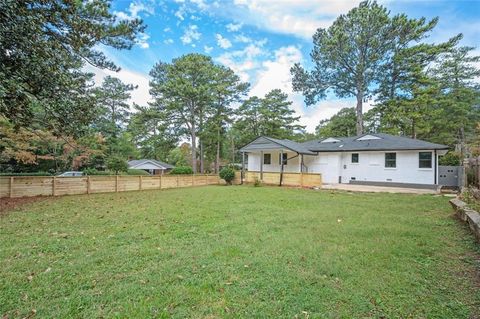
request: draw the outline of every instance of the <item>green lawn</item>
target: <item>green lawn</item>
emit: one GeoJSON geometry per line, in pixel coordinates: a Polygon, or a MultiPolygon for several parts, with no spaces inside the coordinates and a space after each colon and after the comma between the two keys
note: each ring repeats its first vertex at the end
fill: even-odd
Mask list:
{"type": "Polygon", "coordinates": [[[447,198],[428,195],[372,194],[356,194],[271,187],[233,186],[210,186],[194,188],[63,197],[27,205],[0,218],[0,317],[6,314],[11,318],[30,316],[35,308],[37,318],[83,318],[106,317],[131,318],[224,318],[296,318],[479,318],[480,294],[478,278],[480,250],[466,227],[454,219],[447,198]]]}

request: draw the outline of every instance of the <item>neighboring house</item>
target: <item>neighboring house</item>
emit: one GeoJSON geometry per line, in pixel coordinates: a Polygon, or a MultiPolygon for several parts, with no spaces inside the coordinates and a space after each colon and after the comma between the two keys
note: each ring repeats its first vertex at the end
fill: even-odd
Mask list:
{"type": "Polygon", "coordinates": [[[321,173],[323,183],[401,184],[430,185],[438,185],[438,155],[444,155],[448,150],[447,146],[409,138],[379,133],[342,138],[327,138],[300,143],[287,140],[281,140],[268,137],[260,137],[239,150],[248,157],[247,171],[268,172],[281,172],[283,159],[283,172],[298,172],[321,173]]]}
{"type": "Polygon", "coordinates": [[[138,160],[134,160],[128,161],[129,170],[130,169],[139,169],[147,171],[151,174],[154,175],[162,175],[168,171],[174,168],[175,167],[171,165],[163,162],[151,159],[142,159],[138,160]]]}

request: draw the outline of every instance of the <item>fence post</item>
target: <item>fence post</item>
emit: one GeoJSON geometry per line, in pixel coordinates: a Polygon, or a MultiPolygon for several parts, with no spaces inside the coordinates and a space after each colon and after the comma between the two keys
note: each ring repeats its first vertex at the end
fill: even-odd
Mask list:
{"type": "Polygon", "coordinates": [[[140,174],[139,179],[139,190],[142,190],[142,177],[140,174]]]}
{"type": "Polygon", "coordinates": [[[12,198],[13,196],[13,191],[14,177],[10,177],[9,186],[9,197],[12,198]]]}
{"type": "Polygon", "coordinates": [[[91,190],[91,185],[90,176],[87,176],[87,194],[90,194],[91,190]]]}
{"type": "Polygon", "coordinates": [[[116,175],[115,184],[115,192],[118,192],[118,175],[116,175]]]}
{"type": "Polygon", "coordinates": [[[162,175],[160,175],[159,178],[159,189],[163,188],[162,187],[162,175]]]}
{"type": "Polygon", "coordinates": [[[302,171],[300,174],[301,175],[300,178],[300,184],[303,189],[304,185],[304,175],[302,171]]]}
{"type": "Polygon", "coordinates": [[[179,177],[177,174],[176,179],[176,186],[178,189],[179,185],[179,177]]]}
{"type": "Polygon", "coordinates": [[[192,173],[192,186],[194,186],[194,179],[195,175],[196,174],[192,173]]]}
{"type": "Polygon", "coordinates": [[[56,178],[57,177],[53,176],[52,185],[52,196],[56,196],[55,188],[56,186],[56,178]]]}

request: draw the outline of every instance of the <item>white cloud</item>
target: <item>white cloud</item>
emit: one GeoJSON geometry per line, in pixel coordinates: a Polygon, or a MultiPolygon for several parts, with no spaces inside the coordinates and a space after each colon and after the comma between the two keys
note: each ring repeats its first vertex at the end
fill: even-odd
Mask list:
{"type": "Polygon", "coordinates": [[[148,34],[144,33],[140,33],[138,36],[136,41],[139,46],[143,49],[148,49],[149,47],[148,39],[151,37],[148,34]]]}
{"type": "Polygon", "coordinates": [[[233,24],[235,23],[230,23],[226,25],[227,30],[230,32],[234,32],[238,31],[242,28],[243,24],[244,23],[233,24]]]}
{"type": "Polygon", "coordinates": [[[183,4],[175,13],[174,15],[180,20],[182,21],[186,18],[184,18],[184,14],[186,13],[185,11],[185,7],[183,4]]]}
{"type": "Polygon", "coordinates": [[[224,49],[227,49],[231,47],[232,45],[232,43],[228,39],[223,37],[222,35],[217,33],[215,37],[216,37],[217,43],[218,46],[224,49]]]}
{"type": "Polygon", "coordinates": [[[342,13],[346,13],[360,2],[359,0],[325,0],[321,1],[303,0],[283,0],[279,1],[263,0],[234,0],[234,5],[240,10],[235,10],[243,21],[261,28],[280,33],[291,34],[304,38],[310,39],[318,27],[328,27],[337,16],[342,13]]]}
{"type": "Polygon", "coordinates": [[[150,79],[148,75],[139,73],[131,70],[123,69],[117,72],[96,68],[89,65],[85,67],[85,71],[94,73],[94,80],[96,85],[100,86],[105,76],[109,75],[118,78],[123,82],[128,84],[132,84],[138,86],[131,94],[131,99],[129,100],[130,106],[134,103],[141,105],[145,105],[152,100],[151,96],[149,92],[149,81],[150,79]]]}
{"type": "Polygon", "coordinates": [[[234,41],[237,42],[248,43],[252,42],[252,39],[242,34],[238,35],[235,35],[234,37],[234,41]]]}
{"type": "Polygon", "coordinates": [[[204,10],[208,8],[208,6],[205,2],[204,0],[190,0],[191,2],[191,3],[195,4],[202,10],[204,10]]]}
{"type": "Polygon", "coordinates": [[[169,27],[167,27],[162,30],[165,32],[170,32],[171,30],[171,28],[169,27]]]}
{"type": "Polygon", "coordinates": [[[165,44],[170,45],[168,44],[173,44],[174,42],[175,41],[171,38],[167,39],[166,39],[162,42],[165,44]]]}
{"type": "Polygon", "coordinates": [[[154,11],[155,3],[151,1],[147,2],[139,1],[132,1],[127,9],[128,13],[127,12],[119,11],[115,11],[114,14],[121,19],[132,20],[138,18],[139,18],[139,12],[143,12],[147,15],[152,15],[156,12],[154,11]]]}
{"type": "Polygon", "coordinates": [[[257,69],[262,66],[258,58],[259,57],[264,55],[267,53],[262,48],[266,41],[262,40],[250,44],[241,50],[237,50],[224,53],[214,59],[218,62],[230,68],[239,76],[242,81],[247,82],[250,80],[250,75],[257,69]]]}
{"type": "Polygon", "coordinates": [[[347,99],[339,99],[333,98],[322,101],[313,106],[307,107],[305,105],[303,95],[292,91],[292,77],[290,71],[291,66],[295,63],[304,61],[301,51],[296,46],[289,46],[280,48],[274,52],[274,58],[264,61],[256,72],[255,79],[250,92],[250,96],[256,96],[263,97],[265,94],[274,89],[279,89],[288,94],[289,100],[293,102],[292,107],[295,111],[297,116],[300,116],[300,123],[306,126],[307,131],[313,132],[320,120],[328,118],[335,114],[343,107],[347,107],[352,106],[352,102],[347,99]]]}
{"type": "Polygon", "coordinates": [[[190,25],[185,29],[184,33],[180,38],[183,44],[188,44],[192,43],[192,42],[200,39],[201,35],[201,34],[198,30],[198,26],[196,25],[190,25]]]}
{"type": "Polygon", "coordinates": [[[205,45],[204,48],[205,53],[210,54],[213,49],[213,47],[208,47],[210,46],[205,45]]]}

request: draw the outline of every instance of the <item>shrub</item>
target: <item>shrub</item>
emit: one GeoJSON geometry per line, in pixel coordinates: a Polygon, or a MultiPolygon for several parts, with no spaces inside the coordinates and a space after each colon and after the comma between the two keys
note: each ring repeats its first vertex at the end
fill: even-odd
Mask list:
{"type": "Polygon", "coordinates": [[[260,179],[256,178],[255,177],[254,184],[253,183],[254,187],[259,187],[261,186],[261,182],[260,179]]]}
{"type": "Polygon", "coordinates": [[[442,155],[439,159],[439,165],[450,166],[457,166],[461,165],[461,161],[460,154],[459,154],[455,152],[449,152],[443,156],[442,155]]]}
{"type": "Polygon", "coordinates": [[[228,185],[231,185],[235,177],[235,171],[234,169],[229,167],[226,167],[222,169],[219,174],[220,178],[224,179],[228,185]]]}
{"type": "Polygon", "coordinates": [[[38,172],[32,172],[14,173],[0,173],[0,176],[51,176],[52,174],[48,172],[42,171],[38,172]]]}
{"type": "Polygon", "coordinates": [[[173,168],[170,173],[171,174],[177,175],[178,174],[193,174],[193,170],[192,167],[186,166],[180,166],[173,168]]]}
{"type": "Polygon", "coordinates": [[[126,173],[126,175],[150,175],[150,173],[144,170],[138,169],[128,169],[126,173]]]}
{"type": "Polygon", "coordinates": [[[114,173],[107,171],[100,171],[94,168],[86,168],[88,169],[84,169],[83,172],[86,175],[111,175],[114,173]]]}

